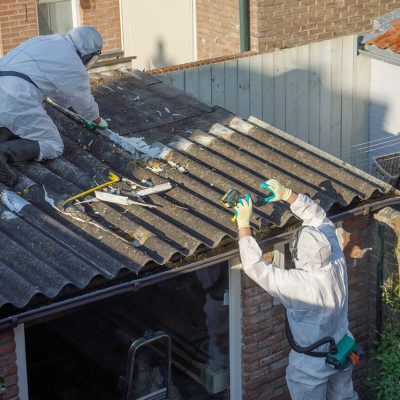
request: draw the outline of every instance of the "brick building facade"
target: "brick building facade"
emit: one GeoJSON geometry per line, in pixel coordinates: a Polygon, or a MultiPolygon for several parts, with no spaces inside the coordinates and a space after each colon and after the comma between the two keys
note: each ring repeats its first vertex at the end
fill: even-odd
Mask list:
{"type": "MultiPolygon", "coordinates": [[[[39,34],[37,6],[37,0],[2,0],[0,7],[0,56],[4,54],[24,41],[39,34]]],[[[119,0],[80,0],[79,22],[84,25],[90,25],[99,30],[104,40],[104,51],[109,51],[120,50],[122,46],[121,41],[120,7],[119,0]]]]}
{"type": "MultiPolygon", "coordinates": [[[[293,46],[355,33],[371,30],[373,19],[389,12],[400,6],[397,0],[340,0],[336,1],[322,0],[249,0],[250,30],[250,50],[262,53],[293,46]]],[[[197,0],[198,59],[204,59],[238,53],[240,49],[239,0],[197,0]]]]}
{"type": "Polygon", "coordinates": [[[6,387],[6,392],[0,394],[0,400],[19,400],[19,393],[17,372],[16,355],[15,348],[16,350],[16,344],[14,338],[14,331],[11,327],[0,332],[0,376],[4,378],[4,382],[6,387]]]}

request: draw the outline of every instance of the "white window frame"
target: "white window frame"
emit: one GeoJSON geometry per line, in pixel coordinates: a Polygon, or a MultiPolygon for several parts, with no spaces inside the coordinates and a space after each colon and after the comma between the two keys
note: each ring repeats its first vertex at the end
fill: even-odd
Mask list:
{"type": "Polygon", "coordinates": [[[26,356],[25,333],[24,324],[20,324],[14,328],[14,332],[16,348],[15,347],[17,370],[18,379],[19,399],[22,400],[29,400],[28,389],[27,369],[26,356]]]}
{"type": "Polygon", "coordinates": [[[72,11],[73,27],[79,26],[80,24],[81,19],[80,10],[80,0],[72,0],[71,3],[72,7],[72,11]]]}
{"type": "MultiPolygon", "coordinates": [[[[81,23],[80,3],[80,0],[71,0],[71,7],[72,15],[73,27],[79,26],[81,23]]],[[[39,17],[37,12],[37,21],[36,23],[38,31],[39,31],[40,27],[39,26],[39,17]]],[[[35,1],[36,5],[36,10],[38,5],[37,1],[35,1]]]]}
{"type": "Polygon", "coordinates": [[[229,260],[229,350],[230,372],[230,399],[242,399],[242,327],[241,284],[241,272],[242,268],[239,256],[229,260]]]}

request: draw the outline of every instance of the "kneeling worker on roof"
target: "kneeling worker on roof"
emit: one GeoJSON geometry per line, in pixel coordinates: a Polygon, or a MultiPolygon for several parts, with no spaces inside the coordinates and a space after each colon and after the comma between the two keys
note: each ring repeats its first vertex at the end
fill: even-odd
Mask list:
{"type": "MultiPolygon", "coordinates": [[[[304,194],[297,194],[272,178],[261,185],[273,194],[265,200],[274,201],[285,201],[289,203],[292,212],[303,221],[302,227],[293,234],[290,246],[296,269],[288,270],[279,268],[263,259],[261,249],[251,235],[250,220],[252,213],[252,200],[248,195],[235,207],[235,211],[239,230],[239,245],[242,264],[245,273],[271,295],[280,299],[286,309],[289,331],[293,341],[301,348],[312,345],[321,339],[330,336],[338,343],[347,335],[353,339],[348,329],[348,293],[347,270],[345,259],[337,238],[334,224],[328,219],[323,209],[304,194]]],[[[353,391],[352,368],[345,371],[331,368],[326,365],[324,358],[309,355],[292,350],[289,357],[289,364],[286,371],[286,379],[292,400],[351,400],[358,399],[357,393],[353,391]]],[[[327,350],[328,345],[322,345],[316,349],[321,353],[327,350]]]]}
{"type": "Polygon", "coordinates": [[[101,52],[104,43],[99,33],[93,28],[86,26],[80,26],[73,29],[66,35],[59,34],[34,37],[12,50],[0,59],[0,181],[10,186],[14,186],[17,180],[13,171],[8,167],[8,163],[34,159],[38,161],[57,158],[63,153],[64,145],[57,128],[42,106],[43,99],[48,96],[60,105],[75,111],[101,128],[107,127],[107,123],[99,116],[99,108],[91,93],[89,76],[87,70],[94,64],[101,52]]]}

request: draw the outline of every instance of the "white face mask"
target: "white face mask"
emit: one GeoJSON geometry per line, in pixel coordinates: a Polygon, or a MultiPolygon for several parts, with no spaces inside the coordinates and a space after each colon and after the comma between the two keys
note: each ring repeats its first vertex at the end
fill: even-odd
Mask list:
{"type": "Polygon", "coordinates": [[[96,55],[93,56],[90,60],[85,66],[86,70],[88,70],[92,68],[93,68],[97,61],[99,57],[100,56],[96,54],[96,55]]]}

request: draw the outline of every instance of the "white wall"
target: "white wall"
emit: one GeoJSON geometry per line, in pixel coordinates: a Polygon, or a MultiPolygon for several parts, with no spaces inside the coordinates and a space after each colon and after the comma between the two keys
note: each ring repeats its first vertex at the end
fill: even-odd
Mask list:
{"type": "Polygon", "coordinates": [[[194,22],[195,18],[195,0],[121,0],[122,26],[125,56],[134,56],[138,57],[133,62],[133,67],[139,70],[156,68],[195,61],[196,57],[196,42],[194,22]]]}
{"type": "Polygon", "coordinates": [[[272,125],[336,156],[363,168],[367,166],[362,153],[354,150],[356,145],[368,141],[369,125],[370,57],[362,54],[357,55],[357,35],[352,35],[259,55],[172,72],[158,76],[167,83],[182,90],[207,103],[220,106],[244,118],[252,115],[272,125]]]}
{"type": "Polygon", "coordinates": [[[375,141],[370,144],[370,156],[377,156],[395,152],[400,152],[400,65],[396,65],[375,59],[371,59],[371,64],[370,110],[370,140],[375,141]]]}

